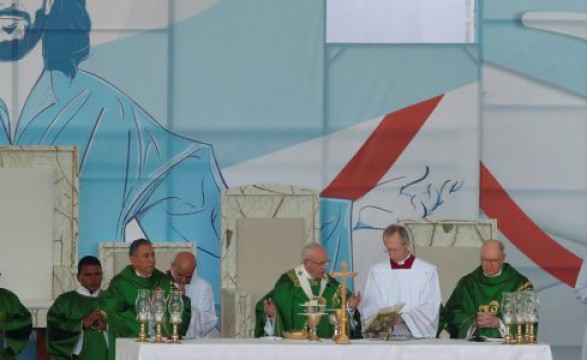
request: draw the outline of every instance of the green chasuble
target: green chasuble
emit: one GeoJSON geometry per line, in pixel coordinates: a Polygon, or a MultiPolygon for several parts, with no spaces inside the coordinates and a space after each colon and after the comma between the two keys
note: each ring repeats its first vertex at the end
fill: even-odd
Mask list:
{"type": "MultiPolygon", "coordinates": [[[[446,304],[443,310],[443,318],[446,323],[446,327],[450,334],[451,338],[465,338],[469,329],[474,322],[480,307],[484,307],[501,318],[501,305],[503,292],[514,292],[533,288],[529,280],[518,272],[510,265],[505,263],[500,275],[491,277],[485,276],[481,267],[479,267],[471,273],[461,278],[446,304]]],[[[498,338],[502,336],[496,328],[484,328],[479,330],[480,335],[492,338],[498,338]]]]}
{"type": "MultiPolygon", "coordinates": [[[[275,336],[283,336],[284,331],[303,330],[307,317],[298,314],[305,312],[305,308],[301,305],[309,300],[303,290],[293,268],[280,277],[272,290],[259,301],[256,306],[256,316],[255,337],[261,337],[265,335],[264,329],[267,319],[264,310],[263,302],[268,297],[272,298],[277,310],[274,329],[275,336]]],[[[336,280],[328,276],[328,281],[322,296],[326,301],[326,309],[341,308],[341,286],[336,280]]],[[[322,338],[329,338],[333,336],[334,332],[334,327],[329,323],[328,315],[324,315],[321,319],[317,329],[318,336],[322,338]]],[[[351,338],[357,338],[361,336],[361,324],[359,310],[355,309],[353,320],[356,325],[354,330],[349,329],[351,338]]],[[[320,280],[310,280],[311,289],[313,294],[317,296],[320,290],[320,280]]],[[[347,300],[352,294],[347,289],[347,300]]]]}
{"type": "Polygon", "coordinates": [[[85,296],[75,291],[70,291],[59,296],[49,310],[47,316],[47,350],[52,359],[73,359],[73,351],[79,340],[83,330],[83,344],[81,352],[79,354],[79,359],[98,360],[106,360],[108,357],[108,346],[103,332],[98,329],[83,329],[82,320],[93,311],[101,309],[100,297],[95,297],[85,296]]]}
{"type": "Polygon", "coordinates": [[[0,359],[14,359],[16,355],[22,350],[26,343],[32,330],[32,320],[31,313],[24,307],[15,294],[8,290],[0,288],[0,359]]]}
{"type": "MultiPolygon", "coordinates": [[[[173,287],[169,277],[164,273],[156,269],[153,272],[150,277],[141,277],[136,274],[132,266],[128,265],[117,275],[112,279],[108,288],[103,295],[104,307],[107,313],[108,318],[109,346],[109,358],[114,360],[115,348],[115,339],[119,337],[138,337],[140,325],[137,319],[137,315],[135,303],[139,289],[146,289],[153,290],[157,288],[163,289],[166,298],[173,287]]],[[[181,335],[185,335],[190,322],[191,314],[191,303],[188,297],[182,296],[184,307],[184,311],[182,315],[182,321],[179,328],[181,335]]],[[[162,327],[163,335],[170,336],[172,332],[172,327],[165,322],[162,327]]],[[[166,313],[165,319],[169,320],[169,315],[166,313]]]]}

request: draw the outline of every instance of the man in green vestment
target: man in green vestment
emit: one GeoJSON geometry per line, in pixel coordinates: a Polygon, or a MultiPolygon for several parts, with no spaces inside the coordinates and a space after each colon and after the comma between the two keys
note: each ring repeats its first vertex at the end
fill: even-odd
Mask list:
{"type": "MultiPolygon", "coordinates": [[[[255,337],[270,336],[282,336],[284,331],[294,331],[303,330],[307,317],[299,314],[306,312],[303,304],[314,298],[325,298],[327,309],[341,308],[341,286],[336,280],[327,275],[325,270],[329,263],[326,251],[320,244],[312,243],[305,246],[302,253],[302,264],[288,271],[278,279],[273,289],[258,302],[256,308],[256,316],[255,337]]],[[[361,324],[359,312],[357,308],[361,299],[360,293],[351,294],[347,291],[347,307],[349,311],[349,321],[350,337],[356,338],[361,336],[361,324]]],[[[317,331],[318,336],[322,338],[333,337],[334,329],[327,316],[323,316],[318,324],[317,331]]]]}
{"type": "MultiPolygon", "coordinates": [[[[103,299],[108,318],[109,346],[109,358],[114,360],[115,348],[115,339],[119,337],[137,337],[139,333],[139,326],[135,304],[139,289],[155,290],[159,288],[163,290],[164,296],[168,296],[173,286],[168,276],[155,268],[156,262],[154,249],[150,241],[143,239],[139,239],[132,242],[129,251],[131,265],[126,267],[112,279],[108,288],[104,293],[103,299]]],[[[182,296],[184,305],[181,324],[179,329],[182,336],[184,336],[189,325],[191,316],[191,303],[188,297],[182,296]]],[[[171,328],[164,324],[162,331],[164,336],[171,335],[171,328]]]]}
{"type": "Polygon", "coordinates": [[[507,292],[514,292],[534,288],[529,280],[505,262],[505,253],[503,244],[498,240],[487,240],[481,248],[481,265],[471,273],[461,278],[446,304],[443,310],[443,317],[446,323],[446,327],[452,338],[462,338],[469,337],[478,329],[479,335],[492,338],[503,337],[505,329],[504,323],[500,320],[501,313],[502,293],[507,292]]]}
{"type": "Polygon", "coordinates": [[[47,351],[52,360],[63,359],[106,360],[108,356],[107,321],[105,313],[101,309],[101,297],[102,269],[100,261],[95,256],[86,256],[79,261],[77,279],[81,286],[76,290],[64,293],[57,298],[49,310],[47,316],[47,351]]]}
{"type": "Polygon", "coordinates": [[[23,305],[15,294],[5,288],[0,288],[0,359],[14,359],[17,354],[21,351],[26,344],[32,330],[32,320],[31,313],[23,305]]]}

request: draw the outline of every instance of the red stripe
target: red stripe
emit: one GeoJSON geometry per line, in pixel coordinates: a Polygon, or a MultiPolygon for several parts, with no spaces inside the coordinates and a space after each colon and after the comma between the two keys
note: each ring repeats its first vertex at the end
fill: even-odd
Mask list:
{"type": "Polygon", "coordinates": [[[393,165],[419,131],[442,98],[441,95],[386,115],[374,131],[359,150],[341,171],[323,191],[320,196],[326,197],[355,200],[360,198],[373,188],[393,165]]]}
{"type": "Polygon", "coordinates": [[[489,218],[496,218],[499,229],[510,241],[541,268],[569,286],[574,287],[582,263],[582,259],[563,247],[539,228],[514,201],[487,168],[481,162],[481,185],[480,204],[483,211],[489,218]]]}

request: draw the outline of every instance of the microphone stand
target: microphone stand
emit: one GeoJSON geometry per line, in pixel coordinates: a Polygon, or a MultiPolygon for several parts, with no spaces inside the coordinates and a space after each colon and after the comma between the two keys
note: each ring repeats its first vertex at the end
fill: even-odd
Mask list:
{"type": "Polygon", "coordinates": [[[486,338],[480,335],[480,330],[478,324],[478,320],[476,316],[475,319],[475,324],[476,328],[473,334],[475,335],[469,339],[469,341],[478,342],[485,342],[486,340],[486,338]]]}

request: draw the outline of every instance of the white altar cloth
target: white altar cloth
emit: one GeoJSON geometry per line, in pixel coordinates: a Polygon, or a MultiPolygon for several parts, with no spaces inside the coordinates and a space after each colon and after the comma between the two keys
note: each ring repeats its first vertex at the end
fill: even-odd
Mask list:
{"type": "Polygon", "coordinates": [[[462,340],[434,339],[398,341],[355,340],[349,345],[336,345],[331,339],[318,342],[285,340],[280,338],[269,339],[238,339],[218,338],[216,339],[200,339],[185,341],[179,344],[168,344],[140,343],[135,339],[117,339],[116,352],[116,360],[158,360],[163,359],[186,360],[207,360],[211,359],[236,360],[275,360],[322,360],[326,359],[349,360],[387,359],[426,360],[432,359],[439,360],[484,360],[552,360],[551,347],[545,344],[519,345],[506,345],[496,342],[475,343],[462,340]]]}

